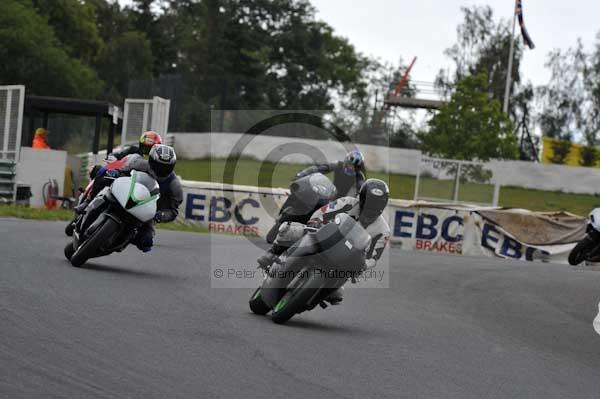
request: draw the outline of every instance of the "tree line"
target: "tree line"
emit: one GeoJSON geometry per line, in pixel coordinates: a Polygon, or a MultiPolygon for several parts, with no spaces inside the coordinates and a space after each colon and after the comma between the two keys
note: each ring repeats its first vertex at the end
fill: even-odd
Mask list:
{"type": "MultiPolygon", "coordinates": [[[[152,95],[167,91],[168,97],[176,99],[175,116],[170,129],[182,131],[206,131],[211,129],[211,110],[320,110],[330,114],[330,120],[358,141],[372,142],[376,136],[396,146],[422,149],[429,154],[460,159],[535,159],[539,133],[564,140],[584,140],[588,149],[594,148],[600,121],[600,44],[587,53],[579,41],[572,49],[551,51],[547,64],[552,76],[547,84],[537,88],[523,81],[519,69],[524,50],[517,39],[512,80],[510,109],[507,116],[501,111],[511,35],[510,21],[497,19],[489,7],[462,8],[463,20],[457,28],[457,42],[444,53],[453,63],[451,73],[441,70],[435,84],[447,102],[441,110],[432,113],[424,125],[415,124],[409,112],[383,112],[383,98],[399,80],[406,65],[400,60],[395,66],[363,55],[346,39],[338,35],[331,26],[316,17],[316,11],[308,0],[136,0],[124,7],[114,0],[3,0],[0,5],[0,80],[2,84],[25,84],[31,94],[106,100],[120,105],[126,97],[148,92],[152,95]]],[[[586,164],[594,164],[596,151],[585,152],[586,164]]],[[[415,95],[411,83],[402,95],[415,95]]]]}
{"type": "Polygon", "coordinates": [[[383,72],[393,68],[361,55],[346,39],[335,34],[331,26],[315,18],[315,9],[306,0],[134,0],[131,6],[123,7],[115,0],[3,0],[0,4],[0,79],[2,83],[25,83],[30,94],[109,100],[119,105],[130,94],[132,83],[159,81],[169,77],[183,86],[176,124],[179,130],[208,130],[210,126],[210,109],[298,109],[333,111],[337,104],[358,110],[361,102],[368,100],[369,77],[376,71],[383,72]]]}

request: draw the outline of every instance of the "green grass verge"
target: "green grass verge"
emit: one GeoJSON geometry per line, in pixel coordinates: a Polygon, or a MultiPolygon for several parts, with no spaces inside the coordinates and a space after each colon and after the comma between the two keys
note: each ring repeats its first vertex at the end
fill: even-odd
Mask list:
{"type": "MultiPolygon", "coordinates": [[[[233,179],[224,179],[224,173],[226,161],[221,159],[215,160],[205,159],[201,160],[179,160],[176,169],[178,174],[184,179],[200,181],[225,182],[233,182],[237,184],[268,187],[288,187],[291,179],[299,170],[303,169],[304,165],[282,164],[276,164],[248,159],[242,159],[238,160],[233,179]]],[[[600,196],[561,193],[506,186],[501,188],[499,205],[505,207],[512,207],[528,209],[535,211],[566,211],[583,216],[587,215],[591,209],[600,204],[600,196]]],[[[369,177],[381,178],[389,183],[392,198],[405,199],[412,199],[414,195],[415,181],[414,176],[376,173],[368,173],[369,177]]],[[[461,186],[460,199],[464,201],[491,203],[494,189],[491,185],[469,183],[461,186]]],[[[449,181],[441,181],[422,177],[421,182],[422,192],[426,192],[428,196],[439,198],[451,198],[453,191],[453,183],[449,181]]]]}
{"type": "MultiPolygon", "coordinates": [[[[589,211],[600,204],[600,196],[574,194],[526,189],[508,186],[501,189],[500,198],[500,206],[530,209],[536,211],[566,211],[586,217],[589,211]]],[[[288,187],[291,179],[299,170],[303,169],[303,165],[265,163],[249,159],[239,159],[232,180],[235,184],[269,187],[288,187]]],[[[188,180],[222,182],[229,179],[224,179],[225,160],[179,160],[176,172],[183,178],[188,180]]],[[[0,217],[13,217],[40,220],[71,220],[73,212],[66,210],[48,210],[9,205],[0,205],[0,217]]],[[[369,173],[369,177],[381,178],[389,183],[392,197],[400,199],[412,199],[414,194],[415,177],[405,175],[387,175],[380,173],[369,173]]],[[[491,202],[492,189],[490,185],[466,184],[461,186],[461,199],[476,202],[491,202]]],[[[429,196],[449,198],[453,187],[451,182],[423,178],[420,183],[429,196]]],[[[175,222],[158,225],[159,229],[206,233],[208,229],[175,222]]]]}
{"type": "Polygon", "coordinates": [[[59,209],[50,210],[43,208],[32,208],[23,206],[9,205],[0,205],[0,217],[12,217],[25,219],[42,220],[67,221],[71,220],[73,217],[73,212],[69,210],[59,209]]]}

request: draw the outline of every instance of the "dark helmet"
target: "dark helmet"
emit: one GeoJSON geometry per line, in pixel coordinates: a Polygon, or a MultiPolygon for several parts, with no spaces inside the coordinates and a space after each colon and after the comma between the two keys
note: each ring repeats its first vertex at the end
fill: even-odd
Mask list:
{"type": "Polygon", "coordinates": [[[174,149],[169,146],[160,144],[158,145],[154,145],[151,150],[149,156],[149,160],[148,160],[150,168],[157,178],[162,178],[166,177],[172,173],[174,169],[176,162],[176,155],[174,149]]]}
{"type": "Polygon", "coordinates": [[[359,168],[363,166],[364,162],[364,157],[362,153],[358,150],[351,150],[346,156],[344,160],[344,164],[350,166],[350,165],[356,167],[354,168],[359,168]]]}
{"type": "Polygon", "coordinates": [[[386,183],[381,180],[372,178],[365,181],[361,187],[359,194],[359,200],[360,210],[359,221],[365,226],[367,226],[374,222],[382,213],[388,203],[389,197],[389,189],[386,183]]]}
{"type": "Polygon", "coordinates": [[[161,136],[157,133],[153,131],[148,131],[143,133],[140,137],[139,142],[139,151],[141,155],[147,158],[152,148],[156,145],[162,144],[162,140],[161,136]]]}

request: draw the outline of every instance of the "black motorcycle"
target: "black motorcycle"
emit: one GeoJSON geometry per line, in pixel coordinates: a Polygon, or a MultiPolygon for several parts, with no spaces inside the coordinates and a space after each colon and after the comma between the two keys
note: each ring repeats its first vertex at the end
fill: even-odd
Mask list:
{"type": "Polygon", "coordinates": [[[585,261],[592,262],[600,262],[600,208],[595,208],[590,214],[585,237],[580,241],[576,245],[569,254],[568,261],[570,265],[577,265],[585,261]]]}
{"type": "Polygon", "coordinates": [[[337,214],[334,220],[318,229],[312,229],[282,255],[282,262],[274,264],[266,274],[262,284],[253,294],[249,302],[250,308],[255,314],[265,315],[272,310],[272,319],[275,323],[282,324],[298,313],[314,309],[317,305],[326,308],[325,299],[333,292],[344,285],[348,280],[356,278],[365,268],[365,250],[369,244],[371,237],[361,224],[345,213],[337,214]]]}
{"type": "Polygon", "coordinates": [[[83,214],[77,218],[74,225],[73,238],[64,248],[64,254],[74,267],[82,266],[88,259],[107,255],[113,252],[119,252],[125,249],[137,233],[142,225],[151,221],[156,213],[158,199],[160,195],[159,185],[154,178],[144,172],[133,171],[130,176],[124,176],[114,179],[110,187],[106,187],[98,193],[95,197],[87,206],[83,214]]]}
{"type": "Polygon", "coordinates": [[[310,175],[299,178],[293,181],[290,186],[290,195],[285,202],[279,211],[279,215],[274,225],[268,233],[266,239],[268,243],[273,243],[277,235],[280,225],[285,222],[294,222],[306,224],[311,216],[316,210],[332,201],[336,196],[336,188],[329,178],[320,173],[315,173],[310,175]]]}

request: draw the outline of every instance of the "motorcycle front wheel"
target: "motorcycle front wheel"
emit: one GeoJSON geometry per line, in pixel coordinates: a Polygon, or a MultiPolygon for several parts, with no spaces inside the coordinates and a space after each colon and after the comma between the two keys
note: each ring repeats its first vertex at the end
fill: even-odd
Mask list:
{"type": "Polygon", "coordinates": [[[79,246],[71,257],[70,261],[73,266],[78,267],[82,266],[87,260],[94,257],[98,251],[119,229],[119,224],[110,217],[106,217],[104,223],[99,227],[96,230],[92,235],[79,246]]]}
{"type": "Polygon", "coordinates": [[[308,301],[315,296],[322,282],[320,277],[315,276],[313,273],[309,273],[309,276],[305,277],[303,281],[295,288],[289,291],[278,301],[273,310],[271,317],[273,322],[277,324],[282,324],[286,322],[296,314],[306,310],[308,301]]]}
{"type": "Polygon", "coordinates": [[[568,259],[569,264],[575,266],[586,260],[587,255],[593,250],[596,244],[589,236],[587,236],[577,244],[572,250],[569,254],[568,259]]]}
{"type": "Polygon", "coordinates": [[[65,246],[64,250],[64,254],[66,258],[66,259],[70,261],[72,257],[75,252],[75,250],[72,242],[70,242],[65,246]]]}

